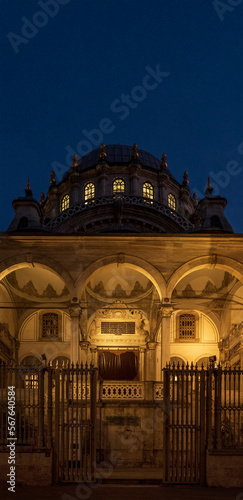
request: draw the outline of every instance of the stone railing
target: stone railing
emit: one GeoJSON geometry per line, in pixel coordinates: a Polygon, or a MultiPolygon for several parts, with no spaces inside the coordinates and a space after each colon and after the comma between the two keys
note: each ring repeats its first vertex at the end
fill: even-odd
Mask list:
{"type": "Polygon", "coordinates": [[[144,400],[144,382],[123,381],[125,382],[105,382],[101,383],[100,390],[100,397],[103,401],[103,399],[115,399],[144,400]]]}
{"type": "MultiPolygon", "coordinates": [[[[193,227],[191,223],[184,217],[180,215],[175,211],[167,206],[157,201],[153,200],[149,200],[145,198],[136,196],[119,194],[119,201],[123,204],[130,205],[145,206],[151,210],[164,215],[172,219],[181,227],[186,231],[193,227]]],[[[55,219],[49,221],[45,227],[52,230],[56,228],[61,224],[65,222],[70,217],[77,214],[88,210],[93,207],[116,204],[117,196],[103,196],[87,202],[84,202],[69,208],[60,213],[55,219]]]]}

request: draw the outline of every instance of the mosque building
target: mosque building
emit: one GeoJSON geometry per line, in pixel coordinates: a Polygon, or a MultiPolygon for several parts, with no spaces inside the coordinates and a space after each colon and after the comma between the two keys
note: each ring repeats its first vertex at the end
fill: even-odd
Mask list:
{"type": "MultiPolygon", "coordinates": [[[[97,371],[103,402],[100,421],[104,441],[98,447],[102,456],[106,458],[117,438],[114,431],[130,424],[136,427],[162,394],[163,370],[168,364],[207,367],[211,359],[224,369],[243,369],[243,235],[235,234],[224,213],[227,201],[223,196],[215,195],[209,178],[204,198],[198,200],[196,194],[190,192],[188,171],[179,182],[170,170],[165,153],[160,159],[134,145],[103,145],[79,159],[74,155],[72,164],[60,182],[56,181],[55,171],[51,173],[49,189],[38,201],[33,196],[29,180],[24,195],[12,201],[15,214],[6,232],[0,233],[0,358],[3,364],[29,367],[47,365],[58,368],[84,363],[93,364],[97,371]]],[[[138,467],[143,463],[161,463],[161,448],[155,444],[145,452],[140,446],[130,457],[123,442],[123,454],[129,466],[138,467]]]]}

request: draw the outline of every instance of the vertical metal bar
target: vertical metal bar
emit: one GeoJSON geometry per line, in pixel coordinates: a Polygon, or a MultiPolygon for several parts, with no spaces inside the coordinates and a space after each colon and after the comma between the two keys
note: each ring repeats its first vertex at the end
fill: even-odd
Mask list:
{"type": "Polygon", "coordinates": [[[189,367],[187,362],[186,369],[186,387],[185,389],[186,393],[185,412],[185,417],[186,433],[185,437],[186,441],[185,446],[186,444],[185,451],[186,455],[185,472],[185,481],[188,482],[189,478],[188,456],[189,452],[188,443],[188,424],[189,426],[188,417],[188,410],[189,410],[188,406],[189,386],[189,371],[188,369],[189,367]]]}
{"type": "Polygon", "coordinates": [[[202,367],[200,374],[200,485],[203,486],[205,485],[206,477],[206,442],[205,411],[205,372],[203,366],[202,367]]]}
{"type": "Polygon", "coordinates": [[[61,413],[60,418],[61,416],[60,429],[60,449],[61,453],[60,460],[60,474],[62,481],[64,478],[64,451],[65,453],[64,444],[64,406],[65,402],[64,393],[64,383],[65,377],[64,368],[61,368],[60,373],[61,394],[61,402],[60,400],[61,408],[61,413]]]}
{"type": "Polygon", "coordinates": [[[241,393],[241,373],[242,373],[240,368],[239,366],[238,373],[238,398],[237,403],[238,421],[238,438],[237,442],[238,448],[240,445],[241,427],[241,401],[240,397],[241,393]]]}
{"type": "MultiPolygon", "coordinates": [[[[236,409],[236,403],[235,399],[236,395],[236,367],[234,367],[233,378],[233,430],[233,443],[232,443],[235,447],[236,443],[236,412],[235,407],[236,409]]],[[[231,427],[231,421],[230,423],[230,429],[231,427]]]]}
{"type": "Polygon", "coordinates": [[[97,378],[97,369],[95,368],[90,368],[90,408],[91,406],[90,412],[91,434],[91,473],[93,479],[95,477],[96,467],[96,400],[97,378]]]}
{"type": "Polygon", "coordinates": [[[195,371],[195,412],[194,433],[194,444],[195,444],[194,448],[195,452],[194,459],[194,482],[198,482],[199,464],[199,454],[198,439],[199,435],[198,431],[199,427],[199,407],[198,409],[199,403],[199,381],[198,379],[199,373],[197,369],[197,365],[196,364],[195,371]]]}
{"type": "Polygon", "coordinates": [[[164,367],[163,371],[164,387],[163,407],[164,411],[163,420],[163,482],[167,482],[168,480],[168,472],[170,461],[170,446],[169,437],[171,436],[168,436],[169,428],[168,416],[166,410],[170,395],[170,374],[168,369],[164,367]]]}
{"type": "Polygon", "coordinates": [[[38,380],[38,391],[39,395],[38,404],[38,447],[43,447],[44,437],[44,370],[41,366],[41,370],[40,368],[38,374],[39,375],[38,380]]]}
{"type": "MultiPolygon", "coordinates": [[[[74,364],[72,363],[71,375],[72,379],[72,388],[71,407],[71,433],[70,452],[70,474],[71,480],[74,480],[73,473],[73,447],[74,433],[73,429],[74,423],[74,381],[74,364]]],[[[78,388],[75,389],[78,390],[78,388]]]]}
{"type": "Polygon", "coordinates": [[[78,439],[77,435],[78,431],[78,421],[79,417],[78,412],[78,403],[79,383],[79,379],[78,375],[79,373],[78,362],[76,365],[76,391],[75,418],[76,423],[75,426],[75,447],[74,445],[75,453],[75,481],[78,481],[78,460],[77,449],[78,439]]]}
{"type": "Polygon", "coordinates": [[[80,447],[80,455],[79,453],[80,459],[80,475],[82,480],[83,478],[84,463],[83,456],[83,394],[84,389],[83,376],[83,365],[81,362],[81,371],[80,369],[81,377],[80,385],[81,387],[81,391],[80,410],[80,435],[79,439],[80,447]]]}
{"type": "Polygon", "coordinates": [[[215,376],[215,439],[216,449],[221,449],[221,385],[222,373],[222,369],[219,367],[218,369],[214,370],[215,376]]]}
{"type": "Polygon", "coordinates": [[[206,445],[207,449],[211,450],[213,448],[212,427],[212,375],[212,371],[210,366],[207,371],[207,386],[206,407],[206,445]]]}
{"type": "Polygon", "coordinates": [[[185,482],[184,463],[184,433],[185,429],[184,420],[184,365],[182,365],[181,374],[181,420],[180,424],[181,432],[181,468],[180,481],[185,482]]]}
{"type": "MultiPolygon", "coordinates": [[[[171,399],[172,397],[171,405],[172,409],[171,422],[171,426],[169,429],[170,433],[168,437],[171,449],[170,453],[169,458],[171,473],[170,478],[172,482],[174,482],[176,478],[175,469],[174,465],[177,458],[176,454],[175,443],[175,421],[176,423],[175,414],[176,416],[175,409],[175,365],[173,362],[172,371],[172,378],[171,382],[172,386],[172,392],[171,399]]],[[[166,414],[166,418],[169,419],[169,424],[170,422],[170,415],[167,411],[166,414]]],[[[168,408],[170,408],[170,402],[168,399],[167,405],[168,403],[168,408]]]]}
{"type": "Polygon", "coordinates": [[[47,439],[46,444],[48,448],[51,448],[52,444],[52,370],[50,366],[49,366],[47,370],[48,384],[48,394],[47,413],[47,439]]]}
{"type": "Polygon", "coordinates": [[[60,382],[59,371],[58,366],[56,366],[55,373],[55,439],[54,444],[55,444],[54,448],[55,468],[55,474],[54,478],[56,483],[58,483],[59,479],[59,423],[60,395],[60,382]]]}

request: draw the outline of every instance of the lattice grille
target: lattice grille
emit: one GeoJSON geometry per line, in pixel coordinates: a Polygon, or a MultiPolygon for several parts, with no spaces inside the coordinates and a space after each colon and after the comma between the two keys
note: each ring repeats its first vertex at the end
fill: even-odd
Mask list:
{"type": "Polygon", "coordinates": [[[194,339],[195,337],[195,316],[190,314],[184,314],[179,316],[179,338],[182,339],[194,339]]]}
{"type": "Polygon", "coordinates": [[[101,333],[104,334],[112,334],[116,335],[129,334],[135,334],[135,322],[101,322],[101,333]]]}
{"type": "Polygon", "coordinates": [[[57,338],[58,336],[58,315],[55,313],[47,313],[42,315],[42,335],[43,337],[52,338],[57,338]]]}

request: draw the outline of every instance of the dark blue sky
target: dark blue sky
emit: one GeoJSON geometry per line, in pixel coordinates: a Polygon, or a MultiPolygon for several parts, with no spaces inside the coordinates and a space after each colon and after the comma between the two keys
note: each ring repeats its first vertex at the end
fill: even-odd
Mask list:
{"type": "Polygon", "coordinates": [[[243,122],[242,118],[243,46],[242,38],[243,0],[223,0],[219,6],[218,1],[192,0],[57,0],[1,0],[1,54],[2,58],[1,95],[1,165],[0,230],[6,230],[14,214],[11,203],[14,198],[22,196],[29,177],[34,196],[39,200],[41,191],[46,193],[49,187],[50,172],[54,168],[60,178],[70,164],[70,153],[77,152],[79,156],[103,141],[107,144],[118,143],[132,145],[135,141],[139,147],[159,157],[166,151],[169,168],[178,180],[182,181],[183,171],[188,170],[191,192],[197,191],[200,199],[205,188],[207,178],[210,174],[216,192],[228,199],[226,214],[235,232],[243,232],[243,207],[242,200],[243,178],[243,122]],[[98,130],[90,136],[92,129],[98,130]],[[156,78],[150,75],[156,71],[156,78]]]}

